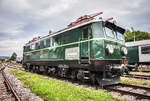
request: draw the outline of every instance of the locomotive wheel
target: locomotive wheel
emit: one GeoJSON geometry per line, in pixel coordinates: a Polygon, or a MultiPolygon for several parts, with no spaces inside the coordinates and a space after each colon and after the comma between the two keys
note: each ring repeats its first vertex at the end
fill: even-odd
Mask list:
{"type": "Polygon", "coordinates": [[[23,65],[23,66],[25,69],[26,72],[27,70],[27,65],[23,65]]]}
{"type": "Polygon", "coordinates": [[[76,80],[77,78],[76,79],[77,75],[77,74],[75,70],[72,70],[71,74],[71,78],[72,80],[76,80]]]}
{"type": "Polygon", "coordinates": [[[39,66],[35,66],[35,69],[36,73],[39,73],[39,66]]]}
{"type": "Polygon", "coordinates": [[[48,75],[48,66],[44,66],[45,69],[44,74],[44,75],[48,75]]]}
{"type": "Polygon", "coordinates": [[[47,67],[49,66],[44,66],[44,71],[42,73],[43,75],[47,75],[48,74],[47,71],[47,67]]]}
{"type": "Polygon", "coordinates": [[[56,67],[53,67],[53,66],[51,68],[49,68],[50,69],[50,75],[52,75],[52,76],[57,76],[59,74],[57,73],[59,70],[56,69],[56,67]],[[56,72],[57,71],[57,72],[56,72]]]}
{"type": "Polygon", "coordinates": [[[33,65],[30,65],[30,70],[29,71],[33,73],[33,65]]]}
{"type": "Polygon", "coordinates": [[[77,79],[83,83],[87,81],[83,78],[85,77],[84,70],[80,69],[79,71],[78,69],[77,76],[76,75],[77,79]]]}
{"type": "Polygon", "coordinates": [[[48,65],[47,70],[47,75],[51,75],[50,71],[50,67],[48,65]]]}
{"type": "Polygon", "coordinates": [[[29,73],[30,69],[30,65],[27,65],[27,70],[29,73]]]}
{"type": "Polygon", "coordinates": [[[32,70],[33,68],[33,73],[37,72],[35,70],[35,68],[36,68],[34,64],[33,66],[32,70]]]}
{"type": "Polygon", "coordinates": [[[96,77],[94,73],[91,73],[90,78],[93,85],[97,82],[96,81],[95,77],[96,77]]]}

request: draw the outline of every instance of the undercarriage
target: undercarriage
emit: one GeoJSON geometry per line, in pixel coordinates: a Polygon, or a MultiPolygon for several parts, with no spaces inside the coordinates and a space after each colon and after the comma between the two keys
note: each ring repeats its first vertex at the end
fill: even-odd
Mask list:
{"type": "Polygon", "coordinates": [[[121,65],[117,64],[113,64],[105,65],[104,67],[100,67],[100,66],[97,68],[101,68],[101,72],[100,69],[94,69],[95,68],[90,66],[86,67],[87,65],[86,63],[86,66],[83,66],[83,64],[79,65],[82,67],[80,68],[78,68],[72,67],[66,64],[59,64],[56,66],[44,65],[40,65],[34,64],[36,65],[29,63],[24,64],[24,68],[28,71],[38,73],[47,74],[47,75],[60,77],[73,79],[74,80],[78,80],[82,82],[87,82],[87,81],[92,83],[93,84],[97,83],[101,86],[107,85],[116,84],[120,82],[120,77],[123,73],[124,71],[124,67],[121,65]],[[93,68],[93,70],[91,69],[92,68],[93,68]],[[85,68],[82,68],[83,67],[85,68]]]}

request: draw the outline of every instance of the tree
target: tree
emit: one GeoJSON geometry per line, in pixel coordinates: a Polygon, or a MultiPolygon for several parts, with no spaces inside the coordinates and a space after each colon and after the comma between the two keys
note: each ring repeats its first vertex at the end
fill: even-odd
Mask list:
{"type": "Polygon", "coordinates": [[[134,34],[135,36],[135,41],[144,40],[150,39],[150,37],[148,33],[146,32],[141,31],[137,30],[138,31],[133,31],[131,32],[130,30],[126,30],[125,35],[124,33],[125,40],[126,42],[133,41],[134,41],[134,34]]]}
{"type": "Polygon", "coordinates": [[[17,57],[17,55],[14,51],[12,55],[10,58],[10,60],[11,60],[15,61],[17,57]]]}

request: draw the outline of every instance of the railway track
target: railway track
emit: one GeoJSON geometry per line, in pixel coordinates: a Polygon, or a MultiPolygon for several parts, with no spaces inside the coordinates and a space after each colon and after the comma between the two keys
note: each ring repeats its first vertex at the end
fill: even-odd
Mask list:
{"type": "Polygon", "coordinates": [[[106,89],[108,91],[112,91],[120,93],[124,95],[125,94],[126,95],[130,95],[131,97],[131,95],[135,97],[137,99],[150,99],[150,87],[146,87],[138,85],[134,85],[122,83],[114,85],[106,86],[103,88],[106,89]]]}
{"type": "MultiPolygon", "coordinates": [[[[121,83],[117,84],[108,86],[104,86],[104,89],[108,91],[118,92],[119,93],[123,95],[128,95],[132,96],[131,95],[135,97],[137,99],[150,99],[150,87],[146,87],[137,85],[131,85],[123,83],[121,83]]],[[[76,85],[79,86],[81,85],[87,87],[87,86],[93,89],[98,89],[100,88],[96,85],[86,83],[82,83],[77,81],[68,80],[67,81],[71,82],[76,85]]],[[[15,69],[19,69],[24,71],[22,68],[16,67],[15,68],[15,69]]],[[[65,80],[67,79],[60,78],[62,79],[58,78],[61,80],[65,80]]],[[[12,68],[12,67],[14,68],[13,66],[9,66],[12,68]]]]}
{"type": "Polygon", "coordinates": [[[134,74],[130,74],[128,75],[123,75],[123,77],[134,78],[139,79],[150,80],[150,75],[140,75],[134,74]]]}
{"type": "Polygon", "coordinates": [[[21,100],[13,88],[11,84],[7,78],[4,71],[3,72],[4,67],[3,70],[1,67],[0,69],[0,101],[21,101],[21,100]]]}

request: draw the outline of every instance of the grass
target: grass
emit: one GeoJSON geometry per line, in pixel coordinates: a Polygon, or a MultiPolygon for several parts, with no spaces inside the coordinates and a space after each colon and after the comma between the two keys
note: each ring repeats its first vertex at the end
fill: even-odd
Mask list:
{"type": "Polygon", "coordinates": [[[18,67],[22,68],[22,65],[20,64],[16,64],[16,67],[18,67]]]}
{"type": "Polygon", "coordinates": [[[27,72],[22,71],[15,69],[9,69],[9,71],[15,75],[20,80],[24,82],[25,87],[29,87],[34,93],[42,98],[46,101],[123,101],[122,99],[118,98],[114,98],[111,94],[107,93],[100,89],[101,90],[94,90],[85,88],[81,88],[77,87],[74,85],[70,83],[64,82],[59,80],[53,79],[36,74],[34,74],[27,72]]]}
{"type": "Polygon", "coordinates": [[[150,72],[144,72],[141,71],[137,72],[130,72],[130,74],[134,74],[141,75],[150,75],[150,72]]]}
{"type": "Polygon", "coordinates": [[[150,87],[150,81],[149,80],[145,80],[137,79],[133,78],[121,77],[121,82],[130,84],[134,84],[145,85],[150,87]]]}

